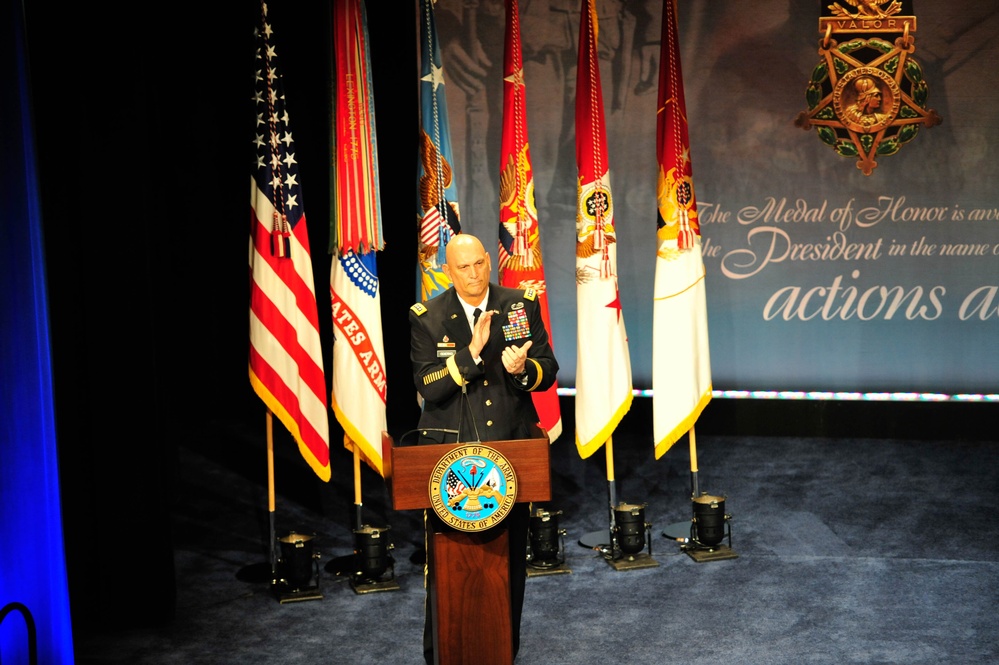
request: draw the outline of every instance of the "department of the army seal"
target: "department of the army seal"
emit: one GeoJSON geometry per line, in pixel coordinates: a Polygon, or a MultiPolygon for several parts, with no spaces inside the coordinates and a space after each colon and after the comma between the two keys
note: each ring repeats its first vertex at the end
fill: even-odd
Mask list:
{"type": "Polygon", "coordinates": [[[430,499],[433,510],[446,524],[462,531],[483,531],[500,523],[511,511],[516,501],[517,481],[512,464],[496,449],[478,443],[455,448],[440,459],[431,474],[429,486],[430,499]]]}

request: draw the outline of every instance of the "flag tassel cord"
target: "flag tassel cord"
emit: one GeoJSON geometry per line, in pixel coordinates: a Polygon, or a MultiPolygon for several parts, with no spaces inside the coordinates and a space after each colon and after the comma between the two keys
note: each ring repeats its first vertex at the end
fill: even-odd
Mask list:
{"type": "Polygon", "coordinates": [[[696,446],[695,428],[692,426],[689,431],[690,466],[691,470],[691,489],[692,499],[700,496],[698,481],[698,468],[696,446]]]}

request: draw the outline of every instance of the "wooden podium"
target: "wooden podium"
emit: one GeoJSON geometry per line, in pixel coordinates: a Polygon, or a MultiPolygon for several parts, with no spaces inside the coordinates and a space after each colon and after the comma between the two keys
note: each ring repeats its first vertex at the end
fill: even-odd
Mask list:
{"type": "MultiPolygon", "coordinates": [[[[513,665],[508,530],[501,521],[497,526],[481,531],[435,530],[427,544],[428,589],[434,629],[434,652],[437,665],[513,665]]],[[[431,475],[443,457],[453,450],[471,445],[467,443],[420,445],[395,447],[391,437],[383,432],[383,466],[395,510],[432,509],[430,487],[431,475]]],[[[500,452],[512,466],[518,483],[516,503],[550,501],[551,487],[549,441],[545,432],[538,428],[538,438],[487,442],[481,444],[500,452]]]]}

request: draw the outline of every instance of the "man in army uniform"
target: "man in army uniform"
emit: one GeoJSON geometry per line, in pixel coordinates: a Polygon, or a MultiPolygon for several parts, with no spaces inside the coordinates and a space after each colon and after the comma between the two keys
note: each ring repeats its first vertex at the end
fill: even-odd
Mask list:
{"type": "MultiPolygon", "coordinates": [[[[551,349],[535,290],[507,288],[490,282],[491,260],[480,241],[469,234],[458,234],[447,244],[444,271],[454,286],[426,303],[413,304],[409,315],[411,330],[411,357],[415,385],[424,402],[419,425],[420,443],[492,441],[533,438],[539,419],[530,392],[547,390],[556,379],[558,364],[551,349]]],[[[526,578],[526,559],[529,512],[527,504],[517,504],[504,521],[509,531],[511,595],[514,656],[519,648],[519,630],[526,578]]],[[[433,662],[433,629],[428,605],[423,647],[428,664],[433,662]]],[[[428,529],[440,531],[447,528],[432,511],[427,511],[428,529]]]]}
{"type": "Polygon", "coordinates": [[[490,259],[477,237],[460,233],[447,244],[444,271],[454,286],[430,301],[414,305],[410,311],[411,339],[411,357],[416,387],[425,402],[419,423],[421,443],[464,442],[532,438],[532,426],[539,422],[530,392],[545,390],[553,384],[558,367],[542,319],[536,291],[503,287],[489,282],[491,268],[490,259]],[[457,428],[461,424],[459,437],[439,430],[457,428]]]}

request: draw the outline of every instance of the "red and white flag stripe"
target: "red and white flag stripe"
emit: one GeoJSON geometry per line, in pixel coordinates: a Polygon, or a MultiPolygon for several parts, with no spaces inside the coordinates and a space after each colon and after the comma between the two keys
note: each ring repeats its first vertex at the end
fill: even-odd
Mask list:
{"type": "Polygon", "coordinates": [[[274,210],[270,200],[259,190],[255,179],[251,178],[251,210],[253,229],[250,241],[251,300],[250,313],[250,379],[255,391],[295,438],[306,461],[321,478],[329,480],[329,432],[325,382],[312,268],[306,224],[304,216],[291,231],[291,258],[276,258],[271,251],[271,221],[274,210]]]}

